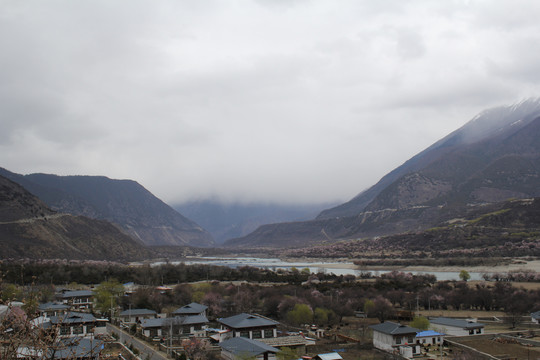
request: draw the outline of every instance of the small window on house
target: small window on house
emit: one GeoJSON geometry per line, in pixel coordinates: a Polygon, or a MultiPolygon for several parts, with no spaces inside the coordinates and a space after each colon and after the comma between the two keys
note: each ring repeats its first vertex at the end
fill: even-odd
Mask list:
{"type": "Polygon", "coordinates": [[[408,342],[409,344],[413,343],[414,339],[412,336],[409,336],[408,338],[408,342]]]}
{"type": "Polygon", "coordinates": [[[476,334],[481,334],[481,329],[477,329],[476,332],[476,334]]]}
{"type": "Polygon", "coordinates": [[[240,337],[249,338],[249,331],[241,331],[240,333],[240,337]]]}
{"type": "Polygon", "coordinates": [[[474,334],[474,330],[469,330],[469,335],[473,335],[474,334]]]}
{"type": "Polygon", "coordinates": [[[273,330],[271,329],[266,329],[268,330],[264,330],[264,337],[266,338],[270,338],[274,336],[273,330]]]}
{"type": "Polygon", "coordinates": [[[401,344],[401,337],[396,337],[396,341],[395,339],[396,343],[397,344],[401,344]]]}
{"type": "Polygon", "coordinates": [[[60,329],[60,335],[70,335],[71,333],[71,328],[68,326],[62,326],[60,329]]]}

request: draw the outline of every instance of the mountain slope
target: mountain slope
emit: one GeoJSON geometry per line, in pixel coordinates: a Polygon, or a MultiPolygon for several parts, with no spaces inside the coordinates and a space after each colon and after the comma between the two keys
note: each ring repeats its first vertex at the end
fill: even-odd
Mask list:
{"type": "Polygon", "coordinates": [[[376,265],[434,265],[493,264],[493,258],[540,256],[540,198],[515,200],[464,209],[461,213],[462,217],[443,222],[436,227],[419,232],[413,232],[388,236],[379,238],[354,241],[344,241],[330,245],[299,248],[286,251],[284,255],[288,257],[347,257],[351,259],[358,258],[357,264],[365,266],[376,265]]]}
{"type": "Polygon", "coordinates": [[[0,175],[0,258],[67,259],[122,260],[130,260],[151,258],[154,254],[149,250],[108,222],[93,219],[54,212],[36,197],[14,182],[0,175]]]}
{"type": "Polygon", "coordinates": [[[44,201],[48,206],[57,211],[109,221],[119,225],[126,232],[147,245],[185,245],[208,246],[213,244],[213,240],[210,234],[195,223],[180,214],[157,198],[136,182],[128,180],[116,180],[98,176],[61,176],[42,174],[21,175],[12,173],[4,169],[0,169],[1,174],[20,184],[44,201]]]}
{"type": "MultiPolygon", "coordinates": [[[[318,219],[357,215],[361,212],[385,189],[401,177],[425,168],[434,162],[440,161],[451,162],[447,160],[441,160],[448,154],[464,146],[480,143],[484,140],[509,136],[525,126],[540,115],[540,99],[530,99],[515,105],[495,108],[484,111],[460,128],[413,157],[383,177],[377,184],[362,192],[349,201],[333,208],[325,210],[319,214],[318,219]]],[[[501,148],[501,152],[506,151],[501,148]]]]}
{"type": "Polygon", "coordinates": [[[497,202],[512,198],[530,198],[540,196],[540,100],[530,100],[514,106],[499,108],[484,112],[462,127],[417,155],[384,177],[375,185],[345,204],[322,212],[315,221],[293,224],[278,224],[261,228],[244,238],[231,240],[228,244],[234,246],[271,246],[283,242],[280,237],[284,234],[297,246],[325,240],[333,241],[394,234],[402,232],[416,232],[457,216],[469,206],[478,205],[488,202],[497,202]]]}

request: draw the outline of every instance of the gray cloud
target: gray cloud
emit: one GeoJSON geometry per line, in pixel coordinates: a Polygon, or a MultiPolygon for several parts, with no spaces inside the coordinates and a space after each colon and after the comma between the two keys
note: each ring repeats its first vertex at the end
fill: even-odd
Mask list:
{"type": "Polygon", "coordinates": [[[0,1],[0,109],[0,166],[22,173],[95,174],[134,179],[168,202],[213,196],[230,201],[306,202],[347,200],[416,153],[456,129],[483,109],[540,95],[539,25],[535,18],[539,5],[533,2],[429,1],[304,1],[160,1],[0,1]]]}

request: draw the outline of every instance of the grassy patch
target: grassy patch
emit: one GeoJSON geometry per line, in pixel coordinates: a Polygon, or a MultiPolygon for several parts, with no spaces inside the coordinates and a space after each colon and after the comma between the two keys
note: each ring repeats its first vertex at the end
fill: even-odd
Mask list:
{"type": "Polygon", "coordinates": [[[511,210],[509,209],[502,209],[497,211],[481,215],[481,216],[475,219],[469,221],[469,224],[475,224],[481,221],[482,220],[492,216],[495,216],[503,214],[511,210]]]}

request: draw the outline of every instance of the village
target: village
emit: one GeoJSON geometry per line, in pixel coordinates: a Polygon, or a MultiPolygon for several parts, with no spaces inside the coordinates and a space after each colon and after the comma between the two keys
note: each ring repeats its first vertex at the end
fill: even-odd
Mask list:
{"type": "MultiPolygon", "coordinates": [[[[19,359],[53,358],[58,359],[225,359],[229,360],[254,359],[311,359],[315,360],[360,359],[527,359],[540,357],[540,311],[510,319],[508,313],[498,311],[444,310],[436,306],[411,310],[395,309],[383,316],[369,307],[377,304],[364,303],[364,307],[333,321],[321,321],[321,317],[312,316],[309,323],[302,322],[302,315],[295,321],[289,316],[282,319],[261,314],[269,312],[255,306],[230,304],[227,310],[218,312],[206,296],[201,299],[209,305],[194,301],[159,311],[134,306],[137,294],[149,288],[130,283],[122,285],[121,301],[110,299],[111,307],[105,310],[98,285],[94,289],[78,290],[60,287],[53,300],[38,305],[34,316],[26,316],[23,302],[14,301],[0,308],[4,335],[2,341],[3,355],[12,350],[19,359]],[[229,316],[216,316],[225,313],[229,316]]],[[[178,287],[156,286],[151,291],[162,296],[171,296],[178,287]]],[[[242,289],[238,286],[218,284],[214,281],[212,286],[228,287],[240,296],[242,289]]],[[[288,314],[305,309],[299,304],[295,304],[288,314]]],[[[312,296],[320,296],[312,290],[312,296]]],[[[306,281],[304,288],[310,286],[306,281]]]]}

